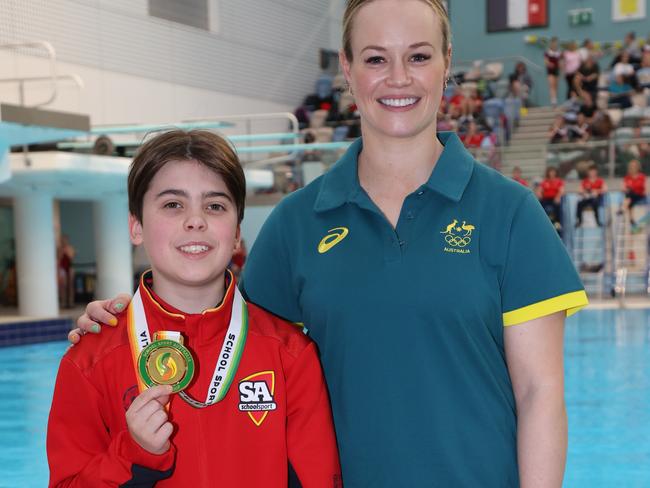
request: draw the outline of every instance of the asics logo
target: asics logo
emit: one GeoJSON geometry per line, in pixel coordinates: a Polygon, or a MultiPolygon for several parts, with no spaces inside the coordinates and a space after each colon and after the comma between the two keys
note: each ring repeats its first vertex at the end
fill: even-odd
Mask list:
{"type": "Polygon", "coordinates": [[[321,254],[328,252],[331,248],[335,246],[339,243],[348,235],[349,231],[346,227],[337,227],[329,230],[327,235],[321,240],[318,246],[318,252],[321,254]]]}

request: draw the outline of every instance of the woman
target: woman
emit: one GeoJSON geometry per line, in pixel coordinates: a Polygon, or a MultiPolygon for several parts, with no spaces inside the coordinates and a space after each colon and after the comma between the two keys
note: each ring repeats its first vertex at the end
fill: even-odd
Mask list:
{"type": "Polygon", "coordinates": [[[577,72],[581,64],[581,59],[579,51],[577,49],[577,45],[575,41],[571,41],[568,46],[567,50],[563,52],[563,66],[567,88],[567,100],[571,98],[576,91],[574,80],[577,72]]]}
{"type": "Polygon", "coordinates": [[[61,308],[72,308],[74,305],[74,271],[72,267],[72,263],[75,255],[75,249],[71,244],[67,236],[62,235],[57,250],[58,277],[59,300],[61,308]]]}
{"type": "Polygon", "coordinates": [[[549,47],[544,54],[544,60],[547,72],[547,77],[550,97],[552,106],[557,106],[557,96],[558,80],[562,56],[562,52],[558,50],[558,41],[557,37],[553,37],[550,42],[549,47]]]}
{"type": "Polygon", "coordinates": [[[533,81],[530,75],[527,71],[527,67],[525,63],[521,61],[516,63],[513,73],[509,77],[509,81],[516,84],[516,90],[520,99],[521,99],[524,107],[528,107],[529,105],[530,93],[533,86],[533,81]]]}
{"type": "MultiPolygon", "coordinates": [[[[563,391],[562,343],[564,316],[586,304],[585,293],[569,258],[531,191],[473,160],[454,133],[435,133],[436,115],[450,67],[451,50],[448,18],[440,0],[351,0],[345,10],[341,63],[361,115],[362,136],[327,174],[282,200],[267,220],[250,253],[244,273],[244,289],[251,300],[279,315],[302,324],[318,344],[329,387],[343,467],[344,487],[446,486],[469,487],[560,486],[564,472],[567,430],[563,391]],[[270,279],[275,286],[262,286],[262,279],[270,279]]],[[[104,322],[111,317],[99,305],[110,306],[111,302],[99,302],[90,307],[90,315],[104,322]]]]}

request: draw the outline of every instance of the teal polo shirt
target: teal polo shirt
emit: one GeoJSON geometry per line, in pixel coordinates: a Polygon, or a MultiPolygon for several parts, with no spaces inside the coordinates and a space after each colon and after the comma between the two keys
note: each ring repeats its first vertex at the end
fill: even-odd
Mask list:
{"type": "Polygon", "coordinates": [[[248,299],[293,322],[301,322],[318,345],[330,395],[346,487],[515,487],[519,485],[516,449],[516,407],[504,351],[504,328],[559,311],[572,313],[588,303],[583,287],[565,248],[534,195],[529,190],[474,160],[454,133],[438,134],[444,149],[428,181],[406,198],[394,229],[359,184],[356,162],[363,143],[358,139],[328,173],[281,201],[266,221],[247,260],[243,282],[248,299]]]}

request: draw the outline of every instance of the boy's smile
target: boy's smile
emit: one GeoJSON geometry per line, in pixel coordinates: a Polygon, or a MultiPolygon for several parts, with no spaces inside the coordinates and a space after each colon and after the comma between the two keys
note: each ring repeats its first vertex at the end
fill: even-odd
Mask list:
{"type": "Polygon", "coordinates": [[[169,161],[153,178],[143,199],[142,222],[130,215],[130,232],[132,242],[137,245],[143,244],[152,265],[154,281],[154,291],[169,304],[189,313],[196,313],[213,306],[221,300],[224,292],[224,272],[239,241],[240,235],[236,205],[222,178],[198,161],[169,161]]]}

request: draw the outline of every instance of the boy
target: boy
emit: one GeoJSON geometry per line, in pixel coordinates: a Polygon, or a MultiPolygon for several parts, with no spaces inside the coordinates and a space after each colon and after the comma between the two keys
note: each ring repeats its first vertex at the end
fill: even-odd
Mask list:
{"type": "Polygon", "coordinates": [[[49,420],[47,444],[51,486],[163,486],[286,487],[288,459],[306,488],[339,486],[340,471],[328,397],[314,344],[301,331],[242,299],[227,266],[240,239],[240,224],[244,213],[245,181],[237,156],[225,140],[209,132],[175,130],[156,136],[141,147],[131,166],[128,179],[130,237],[134,245],[144,245],[152,268],[142,276],[138,290],[128,309],[118,317],[119,327],[109,328],[68,351],[61,361],[49,420]]]}

